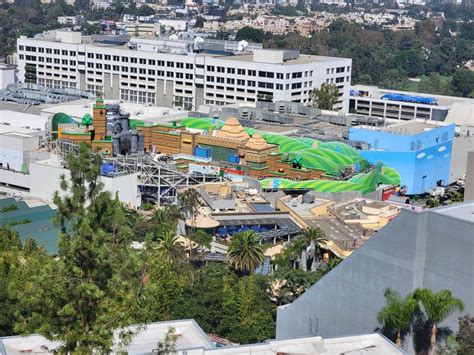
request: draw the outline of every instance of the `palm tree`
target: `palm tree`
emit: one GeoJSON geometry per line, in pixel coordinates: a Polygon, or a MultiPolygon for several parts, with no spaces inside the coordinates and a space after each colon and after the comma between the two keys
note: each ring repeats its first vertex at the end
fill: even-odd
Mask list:
{"type": "Polygon", "coordinates": [[[410,330],[415,314],[418,309],[418,301],[410,294],[403,299],[399,293],[391,288],[386,289],[384,294],[388,305],[379,311],[377,318],[380,324],[391,330],[396,330],[397,334],[396,345],[400,348],[402,344],[401,334],[410,330]]]}
{"type": "Polygon", "coordinates": [[[173,263],[178,261],[183,258],[184,254],[184,249],[182,245],[178,241],[178,237],[173,231],[166,230],[157,236],[157,242],[153,244],[155,244],[157,250],[161,252],[168,262],[173,263]]]}
{"type": "Polygon", "coordinates": [[[464,308],[464,304],[460,299],[453,296],[450,290],[442,290],[436,293],[426,288],[419,288],[414,291],[413,297],[423,305],[424,311],[432,325],[430,343],[430,349],[429,354],[435,354],[436,350],[437,334],[438,324],[446,318],[453,312],[457,310],[462,312],[464,308]]]}
{"type": "MultiPolygon", "coordinates": [[[[320,228],[316,227],[311,227],[311,226],[304,229],[302,234],[303,238],[310,246],[312,250],[313,256],[312,254],[313,260],[311,266],[311,271],[316,271],[316,260],[317,254],[320,254],[320,249],[321,245],[328,241],[324,233],[320,228]]],[[[301,261],[304,262],[306,261],[301,261]]]]}
{"type": "Polygon", "coordinates": [[[199,193],[193,188],[189,188],[181,192],[178,196],[178,202],[184,217],[185,218],[192,218],[193,221],[199,206],[199,193]]]}
{"type": "Polygon", "coordinates": [[[234,235],[228,249],[228,256],[230,264],[236,269],[245,273],[250,273],[264,261],[264,248],[260,243],[260,241],[254,231],[248,230],[234,235]]]}

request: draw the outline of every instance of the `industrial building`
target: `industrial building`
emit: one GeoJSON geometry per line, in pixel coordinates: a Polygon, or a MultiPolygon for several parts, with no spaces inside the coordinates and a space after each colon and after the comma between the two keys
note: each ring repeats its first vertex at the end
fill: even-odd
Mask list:
{"type": "Polygon", "coordinates": [[[469,103],[472,105],[474,101],[466,98],[446,96],[382,89],[375,86],[359,85],[353,85],[350,89],[350,101],[349,112],[357,114],[378,117],[395,120],[404,120],[421,119],[439,121],[444,121],[448,115],[451,108],[455,103],[469,103]]]}
{"type": "Polygon", "coordinates": [[[17,78],[16,74],[16,70],[14,66],[7,65],[3,64],[0,63],[0,90],[4,90],[8,85],[13,84],[15,83],[17,78]]]}
{"type": "Polygon", "coordinates": [[[57,30],[43,33],[31,38],[21,37],[17,40],[19,81],[37,83],[52,88],[74,88],[103,94],[105,98],[166,107],[197,108],[200,104],[221,105],[235,103],[245,103],[254,105],[257,101],[272,101],[282,100],[307,103],[312,90],[324,83],[330,83],[339,87],[339,100],[335,108],[347,113],[349,106],[349,89],[351,74],[351,59],[319,56],[303,55],[296,51],[262,49],[261,44],[250,44],[246,42],[231,42],[197,38],[193,41],[164,38],[149,39],[107,35],[82,36],[79,32],[57,30]]]}
{"type": "Polygon", "coordinates": [[[395,169],[400,173],[401,185],[406,187],[406,193],[410,195],[426,193],[430,189],[448,184],[450,171],[452,143],[455,132],[455,125],[440,122],[436,124],[420,120],[414,120],[383,127],[374,127],[366,126],[352,127],[349,132],[349,139],[366,142],[370,147],[365,150],[361,150],[359,154],[372,163],[381,162],[395,169]]]}
{"type": "MultiPolygon", "coordinates": [[[[420,212],[403,209],[400,215],[385,227],[292,303],[279,307],[277,311],[277,321],[276,338],[281,339],[319,335],[323,337],[335,337],[372,331],[381,325],[377,322],[377,314],[386,304],[384,293],[385,288],[392,288],[404,296],[421,286],[436,291],[447,289],[464,302],[464,314],[474,314],[474,260],[472,256],[474,241],[472,234],[474,227],[473,211],[474,203],[470,202],[427,210],[420,212]]],[[[457,329],[459,313],[453,313],[439,325],[450,328],[454,333],[457,329]]],[[[415,349],[419,352],[427,349],[415,349]]],[[[406,345],[410,343],[410,335],[406,345]]]]}

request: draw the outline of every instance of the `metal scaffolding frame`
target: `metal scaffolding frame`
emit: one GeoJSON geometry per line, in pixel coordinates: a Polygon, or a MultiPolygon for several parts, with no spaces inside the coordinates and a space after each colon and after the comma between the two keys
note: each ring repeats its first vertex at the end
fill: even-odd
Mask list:
{"type": "MultiPolygon", "coordinates": [[[[226,178],[216,175],[194,174],[187,174],[178,171],[174,164],[170,164],[154,161],[150,156],[143,154],[135,154],[131,155],[112,157],[102,157],[102,164],[111,164],[115,167],[112,175],[125,174],[138,174],[138,183],[142,194],[147,187],[156,190],[152,195],[156,198],[159,205],[164,201],[171,203],[177,203],[178,190],[189,188],[191,186],[207,182],[221,182],[226,178]]],[[[78,146],[73,142],[66,140],[56,140],[54,147],[58,155],[65,161],[69,154],[78,154],[78,146]]]]}

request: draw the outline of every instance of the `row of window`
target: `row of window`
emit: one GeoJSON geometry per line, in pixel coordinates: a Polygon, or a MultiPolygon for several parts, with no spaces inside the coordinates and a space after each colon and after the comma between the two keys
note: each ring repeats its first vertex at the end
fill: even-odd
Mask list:
{"type": "Polygon", "coordinates": [[[337,73],[342,73],[346,71],[349,72],[350,70],[350,66],[345,67],[343,66],[344,67],[331,68],[327,68],[326,73],[328,74],[326,75],[337,73]],[[348,70],[345,70],[346,69],[348,70]]]}

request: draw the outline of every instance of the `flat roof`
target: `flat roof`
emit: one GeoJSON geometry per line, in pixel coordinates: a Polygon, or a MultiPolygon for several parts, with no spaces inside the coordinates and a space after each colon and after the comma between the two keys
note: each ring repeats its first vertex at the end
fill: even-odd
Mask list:
{"type": "Polygon", "coordinates": [[[474,229],[474,201],[471,201],[458,204],[446,206],[441,207],[429,210],[431,212],[444,215],[463,220],[469,222],[473,224],[473,231],[474,229]]]}
{"type": "MultiPolygon", "coordinates": [[[[298,58],[294,59],[290,59],[285,61],[281,63],[272,63],[262,62],[267,64],[288,65],[295,65],[306,64],[316,62],[327,62],[339,60],[345,60],[348,58],[332,57],[322,56],[308,55],[300,54],[298,58]]],[[[226,60],[244,62],[254,62],[254,53],[250,54],[230,56],[215,56],[218,58],[226,60]]]]}
{"type": "Polygon", "coordinates": [[[386,338],[377,333],[369,334],[329,338],[325,339],[320,336],[298,338],[283,340],[269,340],[264,343],[251,344],[245,345],[219,347],[214,349],[204,350],[197,354],[205,355],[207,354],[218,355],[247,354],[257,355],[278,354],[351,354],[405,354],[402,350],[398,348],[386,338]]]}
{"type": "MultiPolygon", "coordinates": [[[[113,354],[122,350],[126,353],[133,354],[152,354],[153,350],[157,348],[158,342],[163,342],[170,328],[174,328],[177,336],[176,349],[193,348],[200,347],[204,349],[213,349],[213,344],[197,323],[190,318],[185,320],[179,320],[163,322],[158,322],[145,325],[142,330],[139,326],[130,326],[129,329],[138,331],[131,341],[129,345],[124,346],[123,349],[118,346],[118,341],[117,336],[113,350],[113,354]]],[[[28,336],[13,336],[0,338],[0,353],[11,354],[15,354],[25,352],[31,353],[51,354],[52,352],[45,350],[45,347],[54,349],[60,344],[57,342],[52,342],[40,335],[33,334],[28,336]],[[4,347],[4,352],[1,351],[4,347]]]]}
{"type": "MultiPolygon", "coordinates": [[[[185,117],[188,113],[188,111],[178,110],[166,107],[156,106],[147,106],[142,104],[128,103],[123,103],[116,100],[105,100],[105,104],[120,104],[121,111],[126,112],[130,114],[130,119],[135,119],[148,121],[154,124],[162,124],[167,122],[170,120],[178,120],[185,117]]],[[[93,108],[94,100],[81,100],[45,107],[43,108],[42,113],[47,115],[62,112],[67,114],[73,118],[80,119],[87,113],[92,114],[93,108]]]]}
{"type": "Polygon", "coordinates": [[[415,120],[404,121],[389,125],[385,126],[377,127],[365,125],[358,126],[352,128],[357,129],[367,129],[377,131],[381,131],[395,134],[408,135],[413,135],[425,132],[434,129],[450,125],[450,123],[440,122],[435,123],[431,121],[427,121],[418,119],[413,119],[415,120]]]}
{"type": "Polygon", "coordinates": [[[15,127],[23,128],[31,130],[35,130],[44,131],[48,118],[43,116],[37,115],[21,112],[9,110],[0,110],[0,125],[2,124],[10,127],[12,129],[9,131],[18,131],[15,127]]]}

